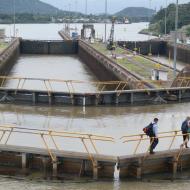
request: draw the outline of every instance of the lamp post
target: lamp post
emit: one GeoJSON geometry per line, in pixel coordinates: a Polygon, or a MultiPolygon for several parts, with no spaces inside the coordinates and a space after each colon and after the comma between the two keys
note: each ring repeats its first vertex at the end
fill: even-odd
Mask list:
{"type": "Polygon", "coordinates": [[[106,45],[107,35],[107,0],[105,0],[105,43],[106,45]]]}
{"type": "Polygon", "coordinates": [[[178,26],[178,0],[176,0],[176,6],[175,21],[175,28],[174,43],[174,60],[173,69],[174,67],[173,73],[174,79],[176,76],[176,68],[177,54],[177,40],[178,26]]]}

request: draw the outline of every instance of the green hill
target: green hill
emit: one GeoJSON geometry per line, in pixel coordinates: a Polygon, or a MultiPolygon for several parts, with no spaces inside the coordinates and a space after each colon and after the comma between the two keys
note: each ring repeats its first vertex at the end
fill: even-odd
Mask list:
{"type": "MultiPolygon", "coordinates": [[[[39,0],[15,0],[15,12],[18,14],[26,13],[29,14],[40,14],[49,15],[47,14],[53,15],[59,13],[57,12],[61,12],[61,10],[57,8],[46,3],[42,2],[39,0]]],[[[0,14],[13,14],[13,4],[14,0],[0,0],[0,14]]]]}
{"type": "Polygon", "coordinates": [[[115,14],[117,17],[121,17],[136,18],[149,18],[151,17],[155,14],[155,10],[150,9],[142,7],[128,7],[120,11],[115,14]]]}
{"type": "MultiPolygon", "coordinates": [[[[174,30],[175,26],[175,11],[176,9],[175,4],[170,4],[167,8],[167,10],[165,9],[161,9],[152,19],[151,22],[150,29],[157,32],[158,33],[163,34],[165,31],[165,10],[167,11],[167,29],[167,33],[170,33],[170,31],[174,30]]],[[[181,28],[186,25],[189,25],[190,23],[190,3],[186,3],[188,4],[180,4],[179,7],[179,18],[178,27],[181,28]]]]}

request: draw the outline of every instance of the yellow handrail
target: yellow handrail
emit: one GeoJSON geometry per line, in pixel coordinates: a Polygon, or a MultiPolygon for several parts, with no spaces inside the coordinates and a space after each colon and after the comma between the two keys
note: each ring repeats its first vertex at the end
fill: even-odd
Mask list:
{"type": "Polygon", "coordinates": [[[93,157],[92,154],[88,148],[87,144],[86,144],[85,140],[89,140],[90,144],[91,144],[93,149],[96,154],[100,154],[99,153],[95,144],[94,141],[112,142],[116,142],[115,141],[113,137],[100,135],[84,133],[73,132],[61,131],[57,131],[40,129],[32,128],[24,128],[15,126],[7,125],[0,125],[0,130],[2,133],[0,140],[1,144],[6,133],[8,133],[8,136],[4,144],[7,144],[9,140],[12,133],[28,134],[35,135],[39,135],[42,139],[46,149],[47,149],[48,153],[54,163],[56,160],[56,158],[52,151],[49,147],[47,142],[45,139],[45,137],[50,137],[54,145],[57,150],[61,150],[60,149],[58,146],[54,137],[67,138],[76,139],[80,139],[89,157],[89,158],[92,162],[93,166],[95,165],[95,162],[93,157]]]}
{"type": "MultiPolygon", "coordinates": [[[[15,88],[15,93],[16,95],[17,91],[23,89],[27,81],[37,81],[42,82],[49,96],[51,95],[51,92],[53,92],[53,83],[64,83],[66,86],[67,87],[65,91],[71,94],[71,97],[76,91],[76,85],[81,84],[91,84],[99,88],[93,90],[96,92],[97,92],[97,96],[101,95],[99,94],[105,91],[112,91],[116,92],[118,96],[124,91],[128,89],[127,87],[132,83],[129,81],[90,81],[70,80],[57,79],[39,78],[22,77],[16,76],[0,76],[1,81],[2,80],[0,88],[4,88],[3,85],[4,85],[6,80],[18,80],[17,86],[15,88]]],[[[143,80],[137,80],[135,81],[137,89],[146,89],[144,85],[148,82],[155,83],[159,83],[162,81],[143,80]]]]}
{"type": "MultiPolygon", "coordinates": [[[[172,150],[171,149],[176,137],[180,137],[186,135],[190,135],[190,133],[184,134],[182,134],[180,130],[172,130],[174,131],[162,132],[158,133],[158,137],[149,137],[145,134],[129,135],[123,136],[119,139],[123,140],[123,143],[133,142],[137,142],[137,144],[134,150],[134,155],[136,154],[139,147],[142,141],[152,140],[151,141],[151,142],[147,150],[147,152],[148,152],[153,142],[153,139],[157,138],[160,139],[168,138],[172,138],[172,140],[169,146],[168,150],[172,150]],[[170,134],[172,135],[169,135],[170,134]]],[[[184,146],[187,141],[187,140],[180,146],[180,150],[177,157],[177,161],[178,161],[180,156],[181,156],[182,152],[182,150],[184,146]]]]}

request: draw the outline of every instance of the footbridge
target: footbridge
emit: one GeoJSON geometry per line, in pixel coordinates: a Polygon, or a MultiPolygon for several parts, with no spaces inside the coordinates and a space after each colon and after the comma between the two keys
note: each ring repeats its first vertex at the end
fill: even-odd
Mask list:
{"type": "Polygon", "coordinates": [[[104,155],[99,152],[95,142],[99,141],[104,142],[114,143],[113,137],[92,134],[62,131],[46,130],[34,128],[24,128],[16,126],[4,125],[0,125],[0,130],[1,134],[0,139],[1,144],[0,147],[0,174],[22,174],[26,175],[35,171],[42,172],[44,177],[48,176],[54,178],[58,177],[63,178],[67,175],[72,175],[80,177],[85,176],[90,176],[96,179],[99,177],[113,178],[115,165],[117,161],[117,158],[113,156],[104,155]],[[11,138],[18,142],[21,137],[27,141],[32,138],[33,140],[37,141],[38,147],[29,147],[21,145],[15,145],[9,144],[11,138]],[[68,151],[64,150],[63,144],[68,144],[67,139],[70,139],[72,144],[76,141],[77,144],[82,146],[85,152],[68,151]],[[63,141],[64,138],[67,141],[63,141]]]}
{"type": "Polygon", "coordinates": [[[158,174],[162,173],[167,174],[170,178],[175,178],[178,174],[177,172],[190,167],[190,150],[184,148],[184,144],[181,144],[182,140],[182,136],[181,131],[171,131],[159,133],[159,137],[158,152],[151,156],[148,152],[150,145],[150,139],[145,134],[129,135],[125,135],[119,139],[114,137],[94,134],[63,131],[48,130],[10,125],[5,124],[0,126],[0,174],[19,175],[17,174],[28,175],[37,171],[41,173],[43,177],[53,178],[57,178],[61,179],[67,176],[90,177],[95,179],[102,178],[114,178],[114,173],[119,173],[120,178],[128,179],[133,178],[140,179],[148,175],[158,174]],[[124,144],[127,152],[126,155],[113,155],[106,154],[106,150],[100,153],[99,149],[105,142],[107,147],[110,150],[113,146],[119,147],[121,142],[124,144]],[[82,153],[76,150],[70,151],[69,152],[67,146],[70,141],[73,146],[81,146],[83,149],[82,153]],[[24,145],[20,140],[20,136],[25,141],[24,145]],[[33,143],[30,142],[36,142],[37,146],[33,143]]]}
{"type": "Polygon", "coordinates": [[[136,177],[137,179],[141,179],[143,175],[157,173],[171,173],[173,178],[175,178],[177,174],[177,171],[182,171],[183,168],[189,168],[190,151],[184,148],[185,146],[185,142],[188,142],[188,140],[181,144],[180,143],[182,140],[183,134],[182,136],[181,131],[174,130],[174,131],[163,132],[159,133],[158,137],[160,145],[165,148],[153,155],[150,155],[149,152],[151,146],[153,142],[153,138],[151,139],[144,134],[132,135],[123,136],[119,139],[129,147],[131,147],[131,142],[134,142],[136,145],[131,148],[132,152],[130,153],[133,155],[121,156],[118,157],[118,166],[120,169],[120,178],[132,177],[136,177]],[[138,153],[140,148],[142,152],[142,144],[144,153],[138,153]],[[179,150],[175,148],[180,147],[179,150]]]}
{"type": "MultiPolygon", "coordinates": [[[[169,88],[151,89],[144,89],[144,81],[138,82],[139,89],[129,90],[128,87],[129,81],[99,81],[93,82],[69,80],[54,79],[38,78],[28,78],[18,77],[0,76],[1,83],[0,84],[0,102],[13,102],[11,103],[23,102],[37,104],[62,105],[79,105],[83,106],[94,105],[119,105],[123,104],[128,105],[137,105],[141,104],[143,105],[150,104],[182,102],[190,101],[190,89],[188,86],[180,87],[169,88]],[[92,89],[87,88],[87,84],[91,83],[92,89]],[[30,87],[32,83],[36,84],[31,86],[40,86],[38,87],[30,87]],[[12,85],[10,87],[9,85],[10,80],[12,85]]],[[[184,82],[184,77],[180,79],[184,82]]]]}

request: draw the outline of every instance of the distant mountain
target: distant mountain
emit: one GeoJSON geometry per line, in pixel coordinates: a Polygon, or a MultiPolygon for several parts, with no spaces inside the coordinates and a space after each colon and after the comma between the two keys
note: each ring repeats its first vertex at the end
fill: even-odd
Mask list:
{"type": "Polygon", "coordinates": [[[123,17],[136,18],[148,18],[153,16],[156,12],[155,10],[150,9],[142,7],[128,7],[116,13],[115,15],[119,17],[123,17]]]}
{"type": "Polygon", "coordinates": [[[58,12],[62,12],[61,10],[53,6],[46,3],[39,1],[41,0],[0,0],[0,14],[13,14],[13,2],[15,1],[15,12],[18,14],[26,13],[29,14],[39,14],[44,15],[48,14],[53,15],[57,14],[58,12]]]}

